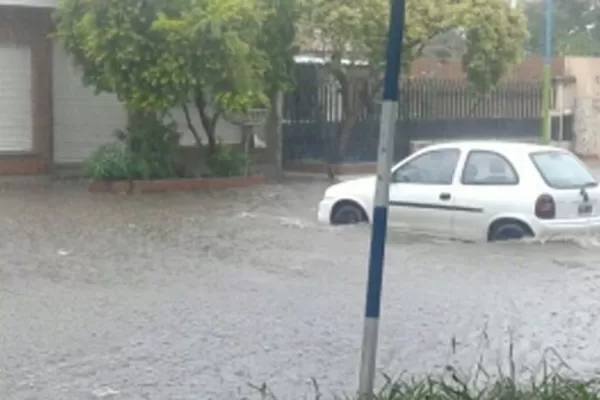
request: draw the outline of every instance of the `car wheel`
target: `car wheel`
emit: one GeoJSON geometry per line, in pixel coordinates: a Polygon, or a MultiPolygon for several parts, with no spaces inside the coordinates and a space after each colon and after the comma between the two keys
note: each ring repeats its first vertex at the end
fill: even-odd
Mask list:
{"type": "Polygon", "coordinates": [[[357,224],[363,222],[367,220],[364,210],[357,204],[349,201],[345,201],[337,204],[332,211],[331,220],[332,225],[342,225],[357,224]]]}
{"type": "Polygon", "coordinates": [[[490,228],[488,236],[488,240],[492,242],[514,240],[520,240],[524,238],[533,236],[531,229],[524,224],[518,221],[506,220],[508,221],[499,221],[494,223],[490,228]]]}

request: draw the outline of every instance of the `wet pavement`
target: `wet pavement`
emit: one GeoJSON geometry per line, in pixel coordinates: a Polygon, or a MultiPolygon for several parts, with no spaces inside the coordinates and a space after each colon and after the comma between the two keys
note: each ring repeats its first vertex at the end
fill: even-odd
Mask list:
{"type": "MultiPolygon", "coordinates": [[[[3,399],[175,399],[239,399],[253,393],[247,384],[268,382],[281,399],[300,399],[310,391],[310,378],[318,379],[323,389],[352,391],[355,387],[361,334],[368,240],[368,227],[332,228],[315,223],[315,206],[326,184],[317,182],[297,182],[276,186],[207,193],[134,196],[91,195],[75,183],[60,183],[44,188],[6,188],[0,191],[0,391],[3,399]]],[[[387,373],[432,371],[451,361],[469,368],[483,355],[490,364],[506,359],[508,337],[513,336],[517,366],[537,366],[545,349],[554,348],[570,366],[582,373],[593,373],[600,364],[600,269],[600,248],[593,238],[547,243],[488,245],[449,242],[395,232],[390,235],[384,286],[379,365],[387,373]],[[455,355],[450,343],[456,341],[455,355]]]]}

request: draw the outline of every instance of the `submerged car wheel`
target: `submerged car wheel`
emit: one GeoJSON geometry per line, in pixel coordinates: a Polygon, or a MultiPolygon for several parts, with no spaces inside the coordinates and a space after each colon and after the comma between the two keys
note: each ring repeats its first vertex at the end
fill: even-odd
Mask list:
{"type": "Polygon", "coordinates": [[[533,233],[529,227],[525,223],[515,220],[502,220],[494,222],[489,230],[488,239],[491,242],[514,240],[520,240],[528,237],[532,237],[533,233]]]}
{"type": "Polygon", "coordinates": [[[353,202],[349,201],[344,201],[337,204],[334,208],[331,215],[331,223],[334,225],[343,225],[356,224],[367,221],[367,217],[363,209],[357,204],[353,202]]]}

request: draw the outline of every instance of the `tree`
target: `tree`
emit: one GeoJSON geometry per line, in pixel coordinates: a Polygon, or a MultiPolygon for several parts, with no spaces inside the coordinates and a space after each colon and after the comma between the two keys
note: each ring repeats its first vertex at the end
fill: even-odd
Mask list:
{"type": "Polygon", "coordinates": [[[297,0],[259,0],[263,8],[269,11],[263,23],[258,47],[266,56],[268,64],[264,77],[265,87],[265,93],[268,100],[269,110],[265,127],[267,158],[273,170],[271,174],[275,180],[281,179],[282,171],[281,158],[281,117],[280,113],[281,93],[292,89],[294,85],[293,77],[294,63],[294,57],[297,53],[296,38],[296,25],[301,13],[300,5],[297,0]]]}
{"type": "MultiPolygon", "coordinates": [[[[331,154],[330,164],[338,160],[344,153],[352,128],[367,104],[379,96],[383,71],[386,38],[389,10],[389,0],[307,0],[312,4],[302,24],[303,30],[301,36],[305,47],[319,46],[328,57],[327,66],[339,85],[342,102],[342,120],[333,140],[337,154],[331,154]]],[[[524,17],[520,10],[511,8],[507,0],[409,0],[406,5],[406,26],[404,43],[403,64],[405,69],[422,54],[427,45],[441,36],[450,34],[461,37],[464,41],[463,67],[474,90],[480,93],[490,90],[522,55],[527,35],[524,17]]],[[[333,177],[332,168],[328,168],[329,177],[333,177]]]]}
{"type": "Polygon", "coordinates": [[[198,114],[208,140],[208,155],[214,155],[217,146],[216,129],[219,118],[225,113],[245,110],[258,100],[264,100],[262,93],[262,79],[267,63],[263,53],[255,50],[265,12],[252,0],[61,0],[55,15],[56,23],[56,36],[83,72],[83,83],[95,87],[98,92],[113,92],[131,110],[146,110],[167,111],[180,106],[185,113],[187,124],[199,147],[203,145],[199,131],[192,122],[187,104],[192,104],[198,114]]]}
{"type": "MultiPolygon", "coordinates": [[[[600,56],[600,26],[598,22],[600,18],[600,0],[554,0],[552,18],[552,49],[554,55],[600,56]]],[[[525,11],[530,38],[526,47],[527,51],[534,54],[543,55],[545,51],[545,2],[539,3],[530,3],[525,6],[525,11]]]]}

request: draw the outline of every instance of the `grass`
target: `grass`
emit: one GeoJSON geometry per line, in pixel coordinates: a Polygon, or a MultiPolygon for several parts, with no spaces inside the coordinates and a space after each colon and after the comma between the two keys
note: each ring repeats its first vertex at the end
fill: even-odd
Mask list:
{"type": "Polygon", "coordinates": [[[521,400],[588,400],[600,398],[597,384],[593,381],[576,380],[556,375],[548,375],[539,380],[533,380],[527,384],[519,383],[507,377],[497,379],[479,387],[467,385],[454,376],[450,379],[446,378],[426,378],[421,380],[397,381],[387,383],[381,392],[372,397],[377,400],[521,400]]]}
{"type": "MultiPolygon", "coordinates": [[[[449,377],[443,376],[436,377],[432,376],[420,379],[402,379],[392,380],[386,377],[386,383],[379,392],[370,396],[330,396],[331,400],[595,400],[600,399],[600,382],[595,380],[584,380],[568,378],[559,374],[549,374],[526,383],[516,381],[508,377],[502,377],[491,380],[484,385],[478,386],[473,386],[459,379],[456,373],[452,371],[449,377]]],[[[262,400],[281,400],[265,385],[254,387],[262,400]]],[[[326,400],[315,379],[313,380],[314,395],[301,400],[326,400]]]]}
{"type": "MultiPolygon", "coordinates": [[[[315,379],[311,379],[313,390],[311,396],[293,400],[465,400],[600,400],[600,379],[579,378],[554,349],[548,348],[544,353],[543,360],[536,369],[528,369],[528,377],[524,379],[517,376],[513,340],[511,335],[508,352],[508,370],[505,374],[499,365],[497,373],[491,374],[483,368],[483,357],[480,357],[478,362],[468,375],[463,373],[457,368],[449,365],[440,373],[418,378],[403,376],[396,378],[385,376],[385,384],[378,392],[370,396],[333,395],[326,397],[315,379]],[[553,366],[547,361],[550,356],[558,360],[558,365],[553,366]]],[[[276,396],[267,385],[251,386],[262,400],[285,400],[276,396]]],[[[455,354],[456,341],[452,339],[452,349],[455,354]]]]}

